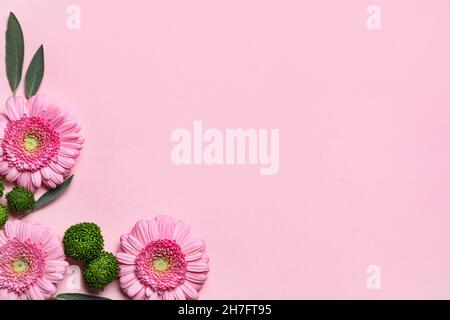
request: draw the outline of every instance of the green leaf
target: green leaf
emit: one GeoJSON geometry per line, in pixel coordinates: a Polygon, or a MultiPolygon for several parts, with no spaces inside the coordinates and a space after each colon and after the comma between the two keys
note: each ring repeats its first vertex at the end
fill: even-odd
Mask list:
{"type": "Polygon", "coordinates": [[[73,177],[73,175],[68,178],[61,184],[55,188],[51,189],[46,192],[36,201],[34,210],[32,211],[36,211],[44,207],[53,201],[64,193],[69,186],[72,181],[73,177]]]}
{"type": "Polygon", "coordinates": [[[25,80],[25,94],[27,98],[35,95],[39,88],[43,79],[45,66],[44,65],[44,49],[42,44],[33,57],[26,73],[25,80]]]}
{"type": "Polygon", "coordinates": [[[22,29],[19,22],[14,14],[11,12],[9,16],[6,34],[6,70],[7,76],[11,89],[15,95],[16,90],[20,83],[22,75],[23,64],[24,58],[24,39],[22,29]]]}
{"type": "Polygon", "coordinates": [[[55,300],[111,300],[111,299],[103,297],[85,294],[75,293],[64,293],[57,295],[55,298],[55,300]]]}

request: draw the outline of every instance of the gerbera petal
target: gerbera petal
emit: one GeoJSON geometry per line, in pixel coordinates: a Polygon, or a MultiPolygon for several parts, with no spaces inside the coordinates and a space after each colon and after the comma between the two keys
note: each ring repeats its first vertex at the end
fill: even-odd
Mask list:
{"type": "Polygon", "coordinates": [[[3,175],[7,175],[7,173],[8,173],[10,169],[9,165],[7,161],[1,161],[0,164],[0,175],[5,176],[3,175]]]}
{"type": "Polygon", "coordinates": [[[53,100],[51,97],[43,95],[38,95],[40,96],[35,96],[34,99],[30,99],[29,104],[29,110],[30,116],[41,117],[41,118],[46,116],[47,110],[49,106],[53,104],[53,100]]]}
{"type": "Polygon", "coordinates": [[[42,227],[36,231],[36,243],[39,243],[44,247],[52,240],[54,239],[53,235],[49,228],[45,227],[42,227]]]}
{"type": "Polygon", "coordinates": [[[53,118],[49,118],[49,122],[54,126],[52,127],[57,127],[60,123],[64,121],[68,113],[68,110],[59,109],[59,114],[58,114],[54,117],[53,118]]]}
{"type": "Polygon", "coordinates": [[[16,181],[19,176],[20,175],[18,170],[14,167],[10,167],[10,169],[5,178],[8,181],[12,182],[16,181]]]}
{"type": "Polygon", "coordinates": [[[47,259],[51,259],[52,260],[61,258],[63,254],[63,251],[61,246],[59,242],[53,238],[43,247],[43,249],[46,255],[47,259]]]}
{"type": "Polygon", "coordinates": [[[17,182],[19,186],[24,187],[29,190],[33,192],[36,191],[33,189],[35,189],[32,183],[31,173],[26,171],[25,172],[21,172],[18,177],[17,182]]]}
{"type": "Polygon", "coordinates": [[[6,243],[7,241],[7,237],[5,233],[5,231],[1,230],[0,231],[0,245],[2,245],[6,243]]]}
{"type": "Polygon", "coordinates": [[[21,299],[21,295],[17,294],[16,292],[10,291],[9,290],[8,300],[24,300],[22,299],[21,299]]]}
{"type": "Polygon", "coordinates": [[[59,185],[64,181],[63,176],[62,174],[58,173],[57,172],[53,170],[49,170],[50,176],[50,180],[54,182],[54,184],[58,186],[59,185]]]}
{"type": "Polygon", "coordinates": [[[40,171],[42,175],[42,176],[45,180],[49,180],[50,178],[50,170],[52,170],[48,167],[44,167],[40,169],[40,171]]]}
{"type": "Polygon", "coordinates": [[[153,240],[151,236],[150,235],[149,225],[148,221],[144,220],[139,220],[133,228],[131,233],[144,244],[146,244],[153,240]]]}
{"type": "Polygon", "coordinates": [[[131,286],[126,289],[127,294],[131,297],[133,297],[143,288],[144,288],[143,284],[138,281],[135,281],[131,286]]]}
{"type": "Polygon", "coordinates": [[[195,283],[202,284],[207,280],[207,273],[203,272],[187,272],[186,275],[186,279],[190,281],[195,283]]]}
{"type": "Polygon", "coordinates": [[[42,245],[43,250],[49,260],[60,260],[64,255],[60,240],[59,239],[56,235],[50,232],[45,236],[49,237],[45,239],[42,239],[46,241],[42,245]]]}
{"type": "Polygon", "coordinates": [[[166,291],[161,295],[163,295],[163,299],[166,300],[175,300],[175,298],[172,292],[170,291],[166,291]]]}
{"type": "Polygon", "coordinates": [[[191,261],[195,261],[199,259],[203,256],[204,252],[205,251],[196,251],[198,252],[194,252],[188,255],[186,255],[186,261],[191,262],[191,261]]]}
{"type": "Polygon", "coordinates": [[[18,221],[8,220],[5,225],[4,227],[5,233],[8,238],[11,238],[16,237],[16,233],[17,227],[15,226],[17,226],[19,222],[18,221]]]}
{"type": "Polygon", "coordinates": [[[186,297],[182,290],[180,290],[182,289],[178,287],[173,290],[172,291],[173,297],[174,295],[175,300],[185,300],[186,298],[186,297]]]}
{"type": "Polygon", "coordinates": [[[133,235],[129,235],[128,240],[130,244],[140,252],[144,247],[144,244],[135,237],[133,235]]]}
{"type": "Polygon", "coordinates": [[[181,246],[182,248],[183,253],[187,256],[193,254],[194,254],[200,251],[200,252],[204,252],[205,250],[205,244],[204,240],[197,238],[195,239],[193,239],[185,243],[181,246]]]}
{"type": "Polygon", "coordinates": [[[133,246],[130,242],[129,240],[129,236],[125,235],[124,234],[121,238],[121,245],[123,250],[128,253],[135,256],[139,255],[140,251],[133,246]]]}
{"type": "Polygon", "coordinates": [[[60,273],[65,273],[69,265],[66,261],[62,260],[47,260],[46,263],[46,267],[45,271],[48,273],[55,273],[53,272],[60,273]]]}
{"type": "Polygon", "coordinates": [[[30,287],[26,294],[28,298],[28,299],[33,300],[44,300],[44,296],[43,296],[41,291],[39,289],[37,285],[33,285],[35,286],[30,287]]]}
{"type": "Polygon", "coordinates": [[[120,277],[119,281],[123,289],[126,289],[134,283],[139,281],[134,273],[130,273],[120,277]]]}
{"type": "Polygon", "coordinates": [[[202,261],[198,260],[193,262],[188,262],[186,267],[188,271],[193,272],[198,272],[196,273],[203,272],[208,272],[209,270],[208,264],[202,261]]]}
{"type": "Polygon", "coordinates": [[[149,234],[152,241],[156,240],[160,238],[160,234],[159,233],[157,224],[155,219],[149,221],[149,234]]]}
{"type": "Polygon", "coordinates": [[[120,267],[120,271],[119,276],[121,277],[135,272],[136,268],[134,265],[125,265],[120,267]]]}
{"type": "Polygon", "coordinates": [[[173,238],[178,244],[182,245],[187,238],[188,238],[190,231],[190,226],[181,221],[177,221],[177,222],[174,229],[174,234],[173,238]]]}
{"type": "Polygon", "coordinates": [[[151,296],[154,292],[154,291],[151,287],[147,286],[146,289],[146,291],[145,292],[147,297],[151,296]]]}
{"type": "Polygon", "coordinates": [[[58,155],[57,159],[58,163],[59,164],[63,167],[67,169],[69,169],[73,168],[75,164],[75,160],[73,158],[69,158],[64,156],[58,155]]]}
{"type": "Polygon", "coordinates": [[[32,183],[35,189],[41,188],[40,187],[42,183],[42,175],[40,171],[39,170],[32,173],[31,176],[32,183]]]}
{"type": "Polygon", "coordinates": [[[44,180],[44,183],[48,188],[53,189],[57,187],[57,183],[56,185],[52,180],[48,179],[50,180],[44,180]]]}
{"type": "Polygon", "coordinates": [[[135,263],[136,257],[136,256],[124,252],[121,252],[117,253],[116,257],[120,263],[128,264],[131,265],[135,263]]]}
{"type": "Polygon", "coordinates": [[[145,286],[141,286],[143,287],[131,298],[134,300],[143,300],[145,297],[145,293],[146,289],[145,286]]]}
{"type": "Polygon", "coordinates": [[[10,293],[8,289],[6,289],[0,288],[0,300],[10,300],[10,293]]]}
{"type": "Polygon", "coordinates": [[[47,231],[47,228],[40,226],[36,226],[36,228],[33,228],[32,234],[31,237],[33,241],[33,242],[38,243],[42,245],[43,245],[42,242],[44,233],[47,231]]]}
{"type": "Polygon", "coordinates": [[[27,101],[22,97],[11,97],[7,100],[6,105],[6,113],[8,116],[10,120],[19,120],[24,115],[27,101]]]}
{"type": "Polygon", "coordinates": [[[51,169],[55,172],[62,175],[66,170],[66,169],[61,166],[61,165],[54,161],[50,161],[49,164],[50,169],[51,169]]]}
{"type": "Polygon", "coordinates": [[[69,133],[67,133],[63,135],[60,137],[61,141],[70,142],[77,141],[79,138],[79,133],[73,132],[69,133]]]}
{"type": "Polygon", "coordinates": [[[173,239],[173,232],[175,225],[174,219],[168,216],[161,215],[155,218],[158,226],[158,231],[161,239],[173,239]]]}
{"type": "Polygon", "coordinates": [[[78,150],[78,151],[82,149],[82,142],[61,142],[61,146],[68,149],[78,150]]]}
{"type": "Polygon", "coordinates": [[[81,128],[80,127],[77,121],[76,121],[72,119],[67,119],[66,121],[59,124],[60,125],[56,127],[56,130],[62,135],[69,133],[75,133],[79,132],[81,128]]]}
{"type": "Polygon", "coordinates": [[[61,259],[64,255],[64,253],[63,249],[59,246],[54,246],[54,247],[47,245],[46,249],[47,255],[45,256],[49,259],[61,259]]]}
{"type": "Polygon", "coordinates": [[[56,286],[51,282],[45,278],[40,278],[39,280],[38,278],[37,284],[41,290],[49,294],[50,295],[52,295],[56,293],[56,286]]]}
{"type": "Polygon", "coordinates": [[[156,291],[152,291],[150,295],[148,296],[148,300],[160,300],[160,298],[157,292],[156,291]]]}
{"type": "Polygon", "coordinates": [[[187,299],[194,300],[198,299],[198,291],[194,288],[190,282],[186,281],[180,286],[180,287],[187,299]]]}
{"type": "Polygon", "coordinates": [[[0,115],[0,137],[3,138],[4,134],[4,130],[5,130],[7,126],[10,121],[10,120],[6,114],[2,113],[0,115]]]}
{"type": "Polygon", "coordinates": [[[42,113],[42,117],[46,119],[53,119],[58,116],[61,111],[61,110],[57,105],[53,104],[51,104],[51,106],[50,104],[43,115],[42,113]]]}
{"type": "Polygon", "coordinates": [[[54,282],[58,282],[64,279],[64,274],[56,272],[52,272],[54,273],[46,273],[46,278],[51,281],[54,282]]]}
{"type": "Polygon", "coordinates": [[[31,238],[32,230],[32,225],[27,223],[22,223],[24,224],[19,224],[17,227],[16,237],[20,240],[25,241],[29,240],[31,238]]]}

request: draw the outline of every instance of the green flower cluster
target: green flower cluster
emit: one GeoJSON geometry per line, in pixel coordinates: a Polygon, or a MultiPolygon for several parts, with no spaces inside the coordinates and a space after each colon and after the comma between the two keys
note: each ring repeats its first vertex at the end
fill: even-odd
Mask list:
{"type": "Polygon", "coordinates": [[[8,208],[5,206],[1,204],[0,205],[0,228],[4,226],[6,223],[8,219],[8,208]]]}
{"type": "Polygon", "coordinates": [[[35,201],[34,194],[27,189],[23,187],[14,187],[11,191],[6,194],[6,197],[9,209],[13,212],[17,214],[21,214],[34,209],[35,205],[35,201]]]}
{"type": "Polygon", "coordinates": [[[112,253],[106,252],[102,252],[98,257],[88,262],[85,267],[83,271],[83,276],[84,280],[88,287],[95,289],[102,289],[113,280],[118,276],[120,270],[118,262],[116,258],[112,253]]]}
{"type": "MultiPolygon", "coordinates": [[[[0,229],[4,226],[8,220],[8,215],[10,212],[19,215],[32,211],[35,207],[36,202],[35,199],[34,194],[24,187],[20,187],[16,186],[10,192],[6,193],[7,206],[0,204],[0,229]]],[[[4,180],[0,178],[0,199],[5,193],[5,187],[4,180]]]]}
{"type": "Polygon", "coordinates": [[[98,256],[103,249],[104,241],[100,228],[94,223],[83,222],[72,226],[66,230],[63,240],[65,254],[76,260],[83,261],[88,261],[93,259],[98,256]]]}
{"type": "Polygon", "coordinates": [[[100,227],[94,223],[84,222],[73,225],[67,229],[64,236],[63,241],[64,250],[67,256],[77,260],[86,262],[83,272],[83,279],[88,287],[94,289],[102,289],[116,278],[119,272],[119,263],[113,254],[108,252],[103,251],[104,241],[100,227]]]}
{"type": "Polygon", "coordinates": [[[3,197],[4,193],[4,190],[5,188],[3,179],[0,179],[0,197],[3,197]]]}

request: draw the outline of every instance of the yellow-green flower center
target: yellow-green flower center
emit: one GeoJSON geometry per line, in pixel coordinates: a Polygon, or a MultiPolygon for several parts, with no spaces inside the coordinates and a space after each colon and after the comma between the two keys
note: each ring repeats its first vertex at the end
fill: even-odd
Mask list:
{"type": "Polygon", "coordinates": [[[31,135],[26,135],[23,142],[23,145],[26,151],[30,151],[31,152],[36,150],[39,146],[39,141],[35,136],[31,135]]]}
{"type": "Polygon", "coordinates": [[[27,271],[29,267],[28,263],[26,261],[19,259],[14,261],[12,267],[14,272],[18,274],[21,274],[27,271]]]}
{"type": "Polygon", "coordinates": [[[169,266],[169,260],[166,258],[158,258],[154,260],[153,263],[154,268],[158,271],[163,272],[167,270],[169,266]]]}

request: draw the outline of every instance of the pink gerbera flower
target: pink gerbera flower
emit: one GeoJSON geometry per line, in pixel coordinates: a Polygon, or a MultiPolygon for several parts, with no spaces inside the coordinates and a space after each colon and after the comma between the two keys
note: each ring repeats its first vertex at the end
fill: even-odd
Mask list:
{"type": "Polygon", "coordinates": [[[42,226],[20,221],[8,221],[5,226],[5,229],[0,231],[0,300],[38,300],[47,299],[53,296],[56,292],[56,288],[55,284],[63,279],[68,264],[64,259],[64,252],[60,241],[57,236],[52,233],[50,229],[42,226]]]}
{"type": "Polygon", "coordinates": [[[167,216],[159,216],[149,221],[144,219],[136,223],[130,234],[121,236],[121,247],[117,254],[117,258],[121,265],[120,278],[120,284],[123,290],[127,295],[136,300],[154,300],[158,299],[171,300],[198,299],[198,292],[207,278],[209,260],[205,252],[205,244],[202,239],[190,237],[190,227],[182,221],[176,221],[172,218],[167,216]]]}
{"type": "Polygon", "coordinates": [[[6,114],[0,114],[0,175],[5,176],[5,179],[12,182],[17,181],[17,184],[35,192],[42,184],[53,189],[67,178],[75,164],[75,160],[79,155],[84,140],[80,135],[80,125],[69,115],[67,110],[63,109],[44,96],[34,96],[27,101],[24,97],[9,98],[6,104],[6,114]]]}

